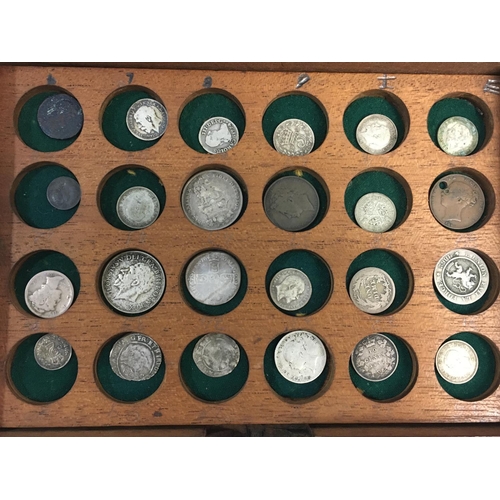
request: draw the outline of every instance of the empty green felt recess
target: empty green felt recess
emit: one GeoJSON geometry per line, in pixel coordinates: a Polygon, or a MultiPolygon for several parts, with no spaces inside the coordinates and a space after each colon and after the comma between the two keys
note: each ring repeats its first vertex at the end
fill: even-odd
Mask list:
{"type": "Polygon", "coordinates": [[[26,398],[32,401],[43,403],[51,402],[61,398],[70,391],[76,379],[78,370],[78,362],[76,354],[74,350],[68,364],[59,370],[47,370],[39,366],[34,357],[34,348],[36,343],[45,333],[31,335],[23,340],[18,346],[13,356],[10,371],[11,380],[16,390],[26,398]]]}
{"type": "Polygon", "coordinates": [[[190,342],[183,352],[180,362],[180,369],[183,381],[190,391],[194,396],[205,401],[213,402],[226,400],[232,397],[240,391],[244,385],[248,377],[249,367],[248,358],[242,346],[237,342],[240,352],[240,358],[238,364],[231,373],[222,377],[209,377],[199,370],[193,359],[193,353],[196,343],[204,336],[200,336],[190,342]]]}

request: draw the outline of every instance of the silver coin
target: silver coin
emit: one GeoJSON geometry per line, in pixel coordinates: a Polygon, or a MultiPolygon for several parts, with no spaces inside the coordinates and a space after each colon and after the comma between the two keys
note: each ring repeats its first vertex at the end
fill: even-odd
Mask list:
{"type": "Polygon", "coordinates": [[[200,143],[204,150],[211,154],[217,154],[224,153],[236,146],[239,141],[239,131],[235,124],[229,119],[222,117],[212,117],[203,123],[202,127],[200,129],[198,138],[200,143]]]}
{"type": "Polygon", "coordinates": [[[445,120],[440,126],[437,133],[437,138],[440,148],[449,155],[462,156],[466,156],[472,153],[477,147],[479,138],[477,129],[473,122],[461,116],[454,116],[445,120]]]}
{"type": "Polygon", "coordinates": [[[391,199],[382,193],[374,192],[366,194],[360,198],[356,204],[354,213],[356,221],[361,228],[371,232],[380,233],[388,231],[395,224],[397,212],[395,205],[391,199]]]}
{"type": "Polygon", "coordinates": [[[297,330],[289,333],[281,338],[276,347],[274,355],[275,364],[279,372],[286,380],[299,384],[306,384],[318,378],[325,369],[327,356],[326,350],[322,341],[313,333],[303,330],[297,330]]]}
{"type": "Polygon", "coordinates": [[[308,303],[312,294],[312,285],[307,275],[298,269],[292,268],[287,268],[281,270],[275,274],[270,283],[270,291],[271,299],[278,308],[288,311],[295,311],[300,309],[308,303]]]}
{"type": "Polygon", "coordinates": [[[379,333],[375,333],[363,338],[355,347],[351,355],[351,360],[353,368],[359,376],[366,380],[374,382],[379,382],[388,379],[396,370],[399,360],[399,354],[395,344],[390,338],[385,335],[379,333]]]}
{"type": "Polygon", "coordinates": [[[373,155],[378,155],[385,154],[392,150],[397,142],[398,134],[397,129],[393,121],[385,115],[379,114],[373,114],[367,116],[361,120],[356,129],[356,139],[360,147],[366,152],[373,155]]]}
{"type": "Polygon", "coordinates": [[[127,127],[131,134],[144,141],[150,141],[158,139],[165,133],[168,122],[168,116],[166,108],[159,102],[150,98],[143,98],[133,103],[127,111],[126,121],[127,127]]]}
{"type": "Polygon", "coordinates": [[[61,176],[52,180],[47,188],[46,195],[48,202],[55,208],[61,210],[69,210],[75,207],[81,201],[81,191],[79,183],[73,178],[65,176],[61,176]]]}
{"type": "Polygon", "coordinates": [[[451,340],[442,344],[436,354],[435,365],[438,372],[447,382],[454,384],[463,384],[470,381],[474,377],[478,370],[479,362],[477,354],[471,345],[461,340],[451,340]]]}
{"type": "Polygon", "coordinates": [[[154,192],[147,188],[142,186],[134,186],[124,191],[117,200],[116,211],[120,221],[128,227],[135,229],[142,229],[148,227],[158,218],[160,211],[160,204],[158,199],[154,192]]]}
{"type": "Polygon", "coordinates": [[[219,230],[228,227],[237,220],[241,212],[243,204],[243,197],[241,189],[238,183],[231,175],[219,170],[207,170],[198,173],[189,179],[182,191],[181,202],[184,213],[190,222],[202,229],[211,230],[219,230]]]}
{"type": "Polygon", "coordinates": [[[235,369],[239,362],[240,358],[240,350],[237,343],[230,337],[224,334],[216,333],[209,333],[200,338],[196,344],[193,351],[193,360],[200,371],[207,376],[214,378],[222,377],[229,374],[235,369]]]}
{"type": "Polygon", "coordinates": [[[114,373],[122,379],[130,381],[144,381],[150,379],[157,373],[162,361],[162,353],[160,348],[156,342],[149,336],[139,333],[130,333],[117,340],[110,351],[109,358],[110,365],[114,373]]]}
{"type": "Polygon", "coordinates": [[[163,268],[156,258],[146,252],[134,250],[119,253],[110,260],[105,267],[102,276],[101,283],[103,295],[107,302],[118,311],[129,315],[141,314],[155,307],[161,299],[165,290],[166,280],[163,268]]]}
{"type": "Polygon", "coordinates": [[[351,280],[349,286],[349,292],[351,299],[356,307],[365,312],[371,314],[377,314],[386,311],[392,304],[394,300],[396,291],[394,282],[388,273],[382,269],[374,267],[368,267],[362,269],[355,274],[351,280]]]}
{"type": "Polygon", "coordinates": [[[220,251],[208,251],[194,257],[187,267],[185,274],[186,285],[189,292],[194,299],[203,304],[215,306],[224,304],[230,301],[237,293],[240,287],[241,281],[241,269],[236,259],[227,253],[220,251]]]}
{"type": "Polygon", "coordinates": [[[276,128],[273,135],[273,140],[274,148],[281,154],[289,156],[300,156],[309,154],[313,149],[315,140],[314,133],[311,127],[305,122],[299,119],[287,119],[279,124],[276,128]]]}
{"type": "Polygon", "coordinates": [[[67,276],[60,272],[52,270],[45,270],[37,274],[30,279],[25,288],[25,302],[30,311],[37,316],[41,318],[53,318],[62,314],[68,310],[72,304],[74,297],[74,288],[72,282],[67,276]]]}
{"type": "Polygon", "coordinates": [[[60,369],[67,365],[71,358],[72,354],[72,347],[66,340],[59,336],[54,334],[46,334],[37,341],[34,348],[34,357],[38,365],[44,369],[52,371],[60,369]]]}
{"type": "Polygon", "coordinates": [[[455,249],[443,255],[436,265],[434,272],[434,283],[439,293],[447,300],[455,304],[464,305],[471,304],[482,298],[488,289],[489,281],[489,271],[487,266],[483,259],[475,253],[467,249],[455,249]]]}
{"type": "Polygon", "coordinates": [[[271,222],[281,229],[288,231],[299,231],[307,229],[314,221],[318,214],[320,206],[320,202],[318,193],[314,187],[304,178],[293,175],[282,177],[273,182],[266,191],[264,197],[264,209],[267,216],[271,222]]]}

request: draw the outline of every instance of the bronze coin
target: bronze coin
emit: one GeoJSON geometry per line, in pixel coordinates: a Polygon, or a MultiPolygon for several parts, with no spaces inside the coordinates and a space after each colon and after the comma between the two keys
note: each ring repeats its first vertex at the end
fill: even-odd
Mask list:
{"type": "Polygon", "coordinates": [[[75,98],[67,94],[62,93],[49,96],[43,101],[39,107],[37,114],[38,123],[44,134],[51,138],[60,140],[69,139],[79,134],[83,125],[83,112],[81,106],[75,98]]]}

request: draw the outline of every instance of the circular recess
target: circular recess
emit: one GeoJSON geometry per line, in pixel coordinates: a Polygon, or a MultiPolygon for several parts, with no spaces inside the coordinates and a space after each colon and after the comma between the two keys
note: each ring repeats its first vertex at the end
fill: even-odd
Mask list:
{"type": "Polygon", "coordinates": [[[49,403],[65,396],[71,389],[76,381],[78,370],[78,360],[74,349],[68,362],[62,368],[55,370],[49,370],[42,368],[37,362],[34,354],[35,344],[47,333],[41,333],[28,336],[14,348],[10,358],[8,372],[11,385],[15,393],[24,399],[34,403],[49,403]]]}

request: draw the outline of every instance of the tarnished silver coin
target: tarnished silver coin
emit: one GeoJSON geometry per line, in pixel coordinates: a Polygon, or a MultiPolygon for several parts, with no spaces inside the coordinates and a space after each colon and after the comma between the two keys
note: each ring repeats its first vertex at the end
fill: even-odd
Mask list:
{"type": "Polygon", "coordinates": [[[227,253],[220,251],[208,251],[194,257],[188,265],[185,274],[185,279],[187,288],[192,297],[199,302],[206,305],[220,305],[229,302],[237,293],[240,287],[241,281],[241,269],[236,259],[227,253]]]}
{"type": "Polygon", "coordinates": [[[224,334],[216,333],[209,333],[200,338],[196,344],[193,351],[193,359],[196,365],[201,372],[210,377],[215,378],[222,377],[229,374],[235,369],[239,362],[240,358],[240,350],[237,343],[230,337],[224,334]]]}
{"type": "Polygon", "coordinates": [[[368,267],[362,269],[355,274],[351,280],[349,286],[349,292],[351,299],[356,307],[365,312],[371,314],[377,314],[386,311],[392,304],[394,300],[396,291],[394,282],[389,274],[382,269],[374,267],[368,267]]]}
{"type": "Polygon", "coordinates": [[[188,180],[182,191],[181,202],[184,213],[190,222],[200,228],[208,230],[219,230],[228,227],[237,220],[241,212],[243,204],[243,198],[242,191],[237,181],[230,175],[220,170],[206,170],[196,174],[188,180]]]}
{"type": "Polygon", "coordinates": [[[264,194],[264,209],[267,216],[272,223],[281,229],[288,231],[299,231],[307,229],[315,220],[318,214],[320,206],[319,196],[317,190],[304,178],[293,175],[279,178],[271,184],[264,194]]]}
{"type": "Polygon", "coordinates": [[[157,373],[162,361],[162,353],[160,348],[156,342],[149,336],[139,333],[130,333],[117,340],[110,351],[109,358],[110,365],[114,373],[122,379],[130,381],[144,381],[150,379],[157,373]]]}
{"type": "Polygon", "coordinates": [[[59,210],[69,210],[75,207],[80,202],[81,196],[81,191],[79,183],[73,178],[65,176],[61,176],[52,180],[47,188],[46,195],[48,202],[55,208],[59,210]]]}
{"type": "Polygon", "coordinates": [[[305,306],[310,300],[312,293],[312,285],[307,275],[298,269],[292,268],[287,268],[281,270],[275,274],[270,283],[270,295],[273,302],[279,308],[288,311],[293,311],[298,310],[305,306]]]}
{"type": "Polygon", "coordinates": [[[275,364],[280,374],[289,381],[299,384],[306,384],[318,378],[324,370],[326,365],[327,355],[325,347],[322,341],[313,333],[303,330],[297,330],[284,335],[277,344],[274,355],[275,364]]]}
{"type": "Polygon", "coordinates": [[[83,111],[78,101],[73,97],[64,93],[59,93],[47,97],[40,105],[37,112],[37,121],[44,134],[53,139],[64,140],[74,137],[79,134],[83,126],[83,111]]]}
{"type": "Polygon", "coordinates": [[[212,117],[203,123],[202,127],[200,129],[198,138],[200,143],[204,150],[211,154],[217,154],[224,153],[236,146],[239,141],[239,131],[235,124],[229,119],[222,117],[212,117]]]}
{"type": "Polygon", "coordinates": [[[443,379],[452,384],[463,384],[470,381],[476,375],[479,365],[478,355],[471,345],[461,340],[451,340],[441,345],[436,354],[435,363],[436,369],[443,379]]]}
{"type": "Polygon", "coordinates": [[[142,186],[133,186],[122,193],[118,199],[116,207],[117,214],[122,223],[131,228],[136,229],[142,229],[148,227],[158,218],[160,211],[160,204],[158,198],[154,192],[147,188],[142,186]]]}
{"type": "Polygon", "coordinates": [[[365,194],[360,198],[356,204],[354,213],[356,221],[361,228],[371,232],[380,233],[388,231],[394,224],[396,220],[397,213],[395,205],[389,197],[381,193],[375,192],[365,194]]]}
{"type": "Polygon", "coordinates": [[[104,298],[116,310],[129,315],[142,314],[156,306],[161,299],[165,290],[166,280],[163,268],[156,258],[146,252],[135,250],[121,252],[112,258],[106,265],[102,274],[101,285],[104,298]]]}
{"type": "Polygon", "coordinates": [[[52,371],[61,369],[70,361],[72,354],[72,347],[66,340],[59,336],[54,334],[46,334],[37,341],[34,348],[34,357],[38,365],[44,369],[52,371]]]}
{"type": "Polygon", "coordinates": [[[126,121],[127,127],[131,134],[144,141],[150,141],[158,139],[165,133],[168,122],[168,114],[166,108],[159,102],[151,98],[142,98],[132,104],[127,112],[126,121]]]}
{"type": "Polygon", "coordinates": [[[385,335],[379,333],[375,333],[363,338],[355,347],[351,355],[351,359],[352,365],[357,374],[364,379],[373,382],[379,382],[388,379],[396,370],[399,360],[399,354],[395,344],[390,338],[385,335]]]}
{"type": "Polygon", "coordinates": [[[273,140],[274,148],[280,153],[289,156],[300,156],[309,154],[312,150],[314,146],[315,138],[312,128],[305,122],[299,119],[287,119],[279,124],[276,128],[273,135],[273,140]]]}
{"type": "Polygon", "coordinates": [[[361,120],[356,129],[356,139],[360,147],[366,152],[373,155],[379,155],[387,153],[393,149],[398,139],[398,131],[393,121],[385,115],[379,114],[373,114],[367,116],[361,120]]]}
{"type": "Polygon", "coordinates": [[[74,288],[72,282],[67,276],[60,272],[52,270],[45,270],[37,274],[30,279],[25,288],[25,302],[30,311],[37,316],[43,318],[53,318],[62,314],[68,310],[72,304],[74,297],[74,288]]]}
{"type": "Polygon", "coordinates": [[[477,147],[479,138],[477,129],[473,122],[461,116],[454,116],[445,120],[439,127],[437,134],[438,143],[441,149],[449,155],[462,156],[466,156],[472,153],[477,147]]]}

